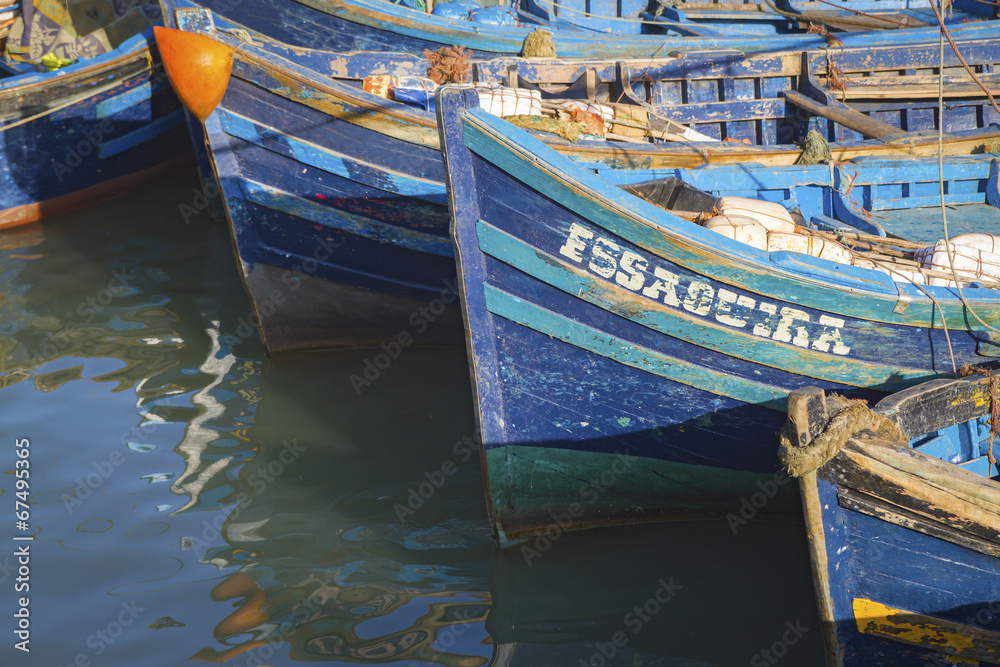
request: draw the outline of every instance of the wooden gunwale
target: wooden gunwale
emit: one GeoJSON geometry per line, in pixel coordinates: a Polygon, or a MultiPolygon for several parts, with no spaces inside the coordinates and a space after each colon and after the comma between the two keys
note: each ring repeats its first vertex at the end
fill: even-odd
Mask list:
{"type": "Polygon", "coordinates": [[[98,88],[109,90],[133,80],[137,75],[154,72],[148,66],[148,48],[141,51],[128,54],[114,60],[82,71],[63,80],[59,80],[59,85],[55,87],[56,95],[53,95],[52,81],[36,81],[5,89],[0,89],[0,121],[14,121],[43,109],[66,103],[76,97],[83,99],[92,94],[98,88]]]}
{"type": "Polygon", "coordinates": [[[15,94],[24,94],[24,91],[33,88],[52,88],[53,81],[58,81],[60,89],[69,86],[74,85],[85,79],[92,77],[94,73],[116,68],[124,62],[129,61],[140,61],[144,63],[149,63],[148,57],[152,52],[148,45],[138,49],[122,53],[113,58],[96,62],[68,76],[61,76],[57,79],[50,77],[39,77],[31,76],[31,80],[18,83],[18,79],[27,78],[22,75],[12,76],[4,81],[0,81],[0,98],[10,93],[15,94]],[[4,86],[4,82],[12,85],[4,86]]]}
{"type": "MultiPolygon", "coordinates": [[[[542,25],[527,24],[524,28],[500,28],[457,20],[443,20],[436,16],[430,18],[425,14],[411,14],[399,7],[375,8],[364,3],[339,0],[294,0],[298,3],[329,15],[378,30],[385,30],[447,45],[458,43],[472,44],[471,48],[481,51],[520,53],[524,38],[531,30],[542,25]]],[[[594,51],[593,40],[602,38],[605,43],[613,42],[622,54],[653,55],[652,53],[636,53],[640,49],[660,52],[665,42],[671,42],[671,48],[708,49],[718,48],[720,42],[731,41],[735,38],[730,35],[722,37],[711,36],[678,38],[663,34],[649,34],[629,35],[557,30],[555,36],[557,48],[563,57],[578,57],[594,51]]],[[[819,36],[803,35],[770,35],[766,37],[793,41],[788,50],[825,48],[825,40],[819,36]]],[[[895,38],[899,34],[910,35],[927,29],[916,27],[883,32],[896,34],[889,37],[877,35],[876,40],[895,38]]],[[[749,43],[760,42],[759,36],[752,35],[735,39],[749,43]]],[[[961,40],[962,27],[953,27],[950,32],[961,40]]],[[[969,24],[970,33],[978,26],[969,24]]]]}

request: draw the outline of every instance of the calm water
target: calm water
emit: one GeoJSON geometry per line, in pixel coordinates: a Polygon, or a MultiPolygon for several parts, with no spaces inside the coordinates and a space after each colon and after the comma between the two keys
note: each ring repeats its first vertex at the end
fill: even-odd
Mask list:
{"type": "Polygon", "coordinates": [[[490,539],[478,461],[463,445],[476,431],[464,349],[409,350],[358,396],[349,377],[362,371],[369,351],[266,359],[248,319],[251,311],[238,279],[226,229],[203,216],[185,223],[177,207],[193,201],[194,173],[183,169],[140,193],[99,208],[0,235],[0,481],[0,665],[180,665],[192,660],[247,667],[312,662],[476,667],[480,665],[819,665],[822,654],[801,525],[751,521],[734,532],[726,522],[648,526],[565,535],[531,558],[516,548],[500,553],[490,539]],[[27,531],[15,525],[17,448],[27,438],[30,505],[27,531]],[[31,653],[16,650],[15,615],[27,595],[31,653]],[[427,480],[439,482],[425,500],[412,513],[400,511],[427,480]],[[28,545],[28,575],[18,574],[16,550],[28,545]]]}

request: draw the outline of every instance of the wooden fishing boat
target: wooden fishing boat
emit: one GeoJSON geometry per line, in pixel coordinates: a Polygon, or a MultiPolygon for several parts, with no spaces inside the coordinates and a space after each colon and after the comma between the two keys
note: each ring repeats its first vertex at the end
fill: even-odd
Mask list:
{"type": "MultiPolygon", "coordinates": [[[[360,82],[371,73],[417,76],[427,72],[424,59],[403,54],[338,54],[283,45],[263,37],[243,34],[240,27],[200,8],[181,7],[167,17],[183,30],[234,51],[232,73],[220,78],[219,107],[205,119],[205,128],[247,287],[265,347],[271,352],[311,347],[460,342],[461,328],[436,119],[433,112],[363,92],[360,82]]],[[[802,97],[784,97],[799,88],[804,60],[800,52],[750,56],[718,51],[638,61],[508,59],[472,63],[475,80],[544,89],[546,98],[577,94],[590,98],[646,102],[660,116],[681,122],[707,137],[748,141],[664,144],[550,140],[558,149],[583,161],[617,167],[689,167],[711,162],[793,164],[803,151],[795,144],[811,127],[821,129],[838,161],[868,154],[927,155],[936,145],[936,137],[886,132],[888,122],[876,126],[863,113],[817,105],[829,118],[799,114],[802,97]],[[878,141],[863,140],[848,125],[882,136],[878,141]]],[[[981,148],[997,131],[988,127],[995,117],[980,95],[953,99],[954,112],[966,126],[945,136],[945,152],[963,155],[981,148]]],[[[876,69],[898,69],[907,58],[904,47],[838,51],[843,66],[865,59],[876,69]]],[[[990,40],[962,42],[973,63],[991,63],[990,40]]],[[[946,65],[955,68],[953,53],[946,65]]]]}
{"type": "MultiPolygon", "coordinates": [[[[415,54],[457,44],[467,46],[476,58],[520,55],[527,35],[537,28],[544,28],[552,33],[556,55],[561,58],[612,57],[645,57],[668,54],[676,49],[704,49],[731,48],[747,53],[754,52],[819,48],[827,45],[827,38],[814,34],[775,34],[764,40],[739,26],[721,26],[698,36],[699,24],[658,17],[653,20],[612,20],[614,32],[601,32],[572,25],[565,20],[554,22],[533,12],[530,5],[517,11],[517,17],[524,25],[493,25],[449,18],[381,0],[303,0],[266,4],[244,0],[236,10],[229,0],[204,0],[203,6],[240,22],[246,28],[263,33],[283,42],[309,48],[321,48],[345,53],[355,51],[402,52],[415,54]],[[312,35],[312,26],[323,26],[319,35],[312,35]]],[[[920,43],[936,39],[937,27],[837,34],[844,47],[878,46],[920,43]]],[[[983,34],[988,22],[958,23],[949,28],[957,39],[983,34]]],[[[560,3],[567,11],[585,11],[590,2],[560,3]]],[[[985,13],[990,7],[979,8],[971,1],[967,11],[985,13]]],[[[636,3],[620,3],[621,13],[628,14],[636,3]]],[[[619,17],[619,11],[609,10],[610,17],[619,17]]]]}
{"type": "Polygon", "coordinates": [[[21,224],[52,216],[118,196],[135,186],[155,177],[190,152],[183,129],[183,111],[159,65],[153,65],[151,46],[154,38],[151,31],[131,38],[112,51],[50,72],[37,72],[28,65],[0,63],[0,153],[4,165],[0,177],[0,227],[21,224]]]}
{"type": "Polygon", "coordinates": [[[1000,663],[1000,577],[1000,479],[993,455],[995,428],[989,421],[997,412],[997,377],[987,369],[964,369],[986,376],[933,380],[890,395],[871,408],[812,387],[793,391],[788,402],[789,421],[782,443],[783,460],[800,482],[818,603],[830,665],[853,667],[892,665],[975,665],[1000,663]]]}
{"type": "MultiPolygon", "coordinates": [[[[987,322],[998,322],[1000,299],[997,282],[972,282],[960,298],[951,287],[910,283],[932,281],[921,270],[898,282],[900,266],[875,264],[834,262],[795,252],[762,249],[732,240],[685,219],[720,204],[714,197],[671,179],[621,187],[500,119],[468,107],[474,100],[460,90],[444,89],[438,98],[469,353],[481,432],[487,496],[497,537],[504,542],[546,531],[702,514],[778,509],[789,488],[778,484],[779,466],[771,441],[783,422],[787,393],[808,384],[870,399],[952,370],[952,365],[987,361],[995,352],[993,334],[971,316],[971,310],[987,322]]],[[[975,185],[982,203],[997,204],[995,159],[988,155],[975,185]]],[[[922,181],[938,182],[936,161],[921,175],[900,171],[898,180],[884,184],[916,195],[922,181]]],[[[946,185],[945,204],[962,202],[966,187],[946,185]]]]}
{"type": "MultiPolygon", "coordinates": [[[[527,0],[525,4],[529,16],[542,18],[554,26],[570,26],[608,33],[646,31],[680,35],[745,37],[750,34],[769,35],[803,33],[812,25],[821,26],[830,33],[904,29],[939,25],[933,9],[925,3],[917,3],[906,0],[744,0],[740,1],[712,0],[673,1],[669,3],[590,1],[586,2],[554,2],[550,0],[527,0]]],[[[951,14],[942,17],[948,27],[995,17],[988,5],[967,1],[954,4],[951,14]]]]}

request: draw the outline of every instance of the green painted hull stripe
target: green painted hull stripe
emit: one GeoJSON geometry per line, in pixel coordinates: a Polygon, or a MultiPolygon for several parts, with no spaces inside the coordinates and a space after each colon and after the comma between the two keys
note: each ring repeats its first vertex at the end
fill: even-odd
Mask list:
{"type": "Polygon", "coordinates": [[[571,295],[641,325],[682,340],[697,341],[700,346],[739,359],[797,373],[804,376],[855,386],[888,390],[896,390],[936,375],[925,370],[890,367],[794,347],[781,343],[725,329],[707,320],[690,317],[651,301],[641,309],[635,307],[636,296],[620,287],[612,286],[533,247],[480,220],[477,227],[480,248],[485,253],[571,295]]]}
{"type": "Polygon", "coordinates": [[[758,404],[780,411],[785,411],[787,391],[762,383],[735,377],[672,358],[650,349],[632,344],[551,312],[491,286],[486,285],[484,289],[487,307],[490,312],[593,353],[664,378],[721,396],[751,404],[758,404]]]}

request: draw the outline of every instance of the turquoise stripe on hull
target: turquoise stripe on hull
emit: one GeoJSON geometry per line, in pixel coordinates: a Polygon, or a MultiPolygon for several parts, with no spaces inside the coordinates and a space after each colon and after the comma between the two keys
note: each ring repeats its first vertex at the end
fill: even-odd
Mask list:
{"type": "Polygon", "coordinates": [[[669,357],[653,350],[632,344],[529,303],[487,284],[484,288],[487,306],[490,312],[575,346],[667,379],[747,403],[754,403],[780,411],[785,411],[787,391],[767,384],[741,379],[728,374],[714,371],[669,357]]]}
{"type": "MultiPolygon", "coordinates": [[[[473,151],[505,172],[610,233],[628,239],[661,258],[716,280],[780,300],[794,292],[801,305],[835,314],[872,321],[926,327],[940,320],[939,308],[914,286],[900,286],[911,297],[904,313],[894,312],[899,299],[897,284],[884,274],[841,266],[795,253],[767,253],[721,237],[624,192],[609,192],[608,198],[588,196],[582,192],[581,186],[602,194],[608,190],[607,182],[595,174],[574,169],[574,176],[580,183],[554,178],[538,159],[519,150],[500,152],[493,150],[497,139],[479,116],[486,116],[477,110],[469,110],[463,128],[465,143],[473,151]],[[648,225],[647,218],[684,228],[684,235],[671,232],[671,228],[648,225]],[[866,292],[867,299],[858,299],[856,292],[866,292]]],[[[956,293],[944,288],[929,288],[934,291],[951,327],[964,328],[968,316],[956,293]]],[[[966,297],[986,321],[1000,320],[1000,296],[991,293],[989,299],[982,299],[979,293],[993,291],[965,289],[966,297]]],[[[545,160],[561,163],[570,161],[546,147],[540,147],[545,160]]]]}

